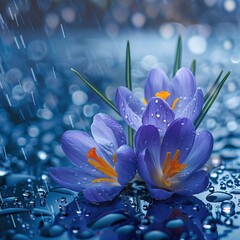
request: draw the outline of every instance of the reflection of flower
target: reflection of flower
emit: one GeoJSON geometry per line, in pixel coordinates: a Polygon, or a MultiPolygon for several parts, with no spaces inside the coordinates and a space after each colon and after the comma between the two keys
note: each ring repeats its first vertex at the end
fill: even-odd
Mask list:
{"type": "Polygon", "coordinates": [[[61,214],[56,216],[55,223],[53,224],[61,225],[65,226],[68,230],[68,232],[70,239],[82,239],[87,236],[92,237],[97,236],[98,239],[135,239],[135,227],[138,222],[135,217],[136,213],[135,208],[132,207],[130,202],[129,197],[120,197],[110,202],[96,205],[92,204],[87,201],[80,195],[80,196],[74,199],[71,203],[66,206],[66,213],[64,217],[61,214]]]}
{"type": "Polygon", "coordinates": [[[142,124],[147,125],[149,124],[154,125],[161,130],[160,134],[164,135],[167,125],[172,122],[174,118],[185,117],[195,121],[203,106],[203,94],[201,89],[197,89],[195,79],[191,72],[186,68],[180,68],[171,82],[169,82],[165,74],[160,69],[153,69],[147,77],[145,87],[145,97],[142,101],[135,96],[131,91],[124,87],[119,87],[116,94],[116,105],[120,114],[128,125],[134,129],[137,130],[142,124]]]}
{"type": "Polygon", "coordinates": [[[139,128],[135,138],[136,149],[139,156],[138,163],[138,172],[142,179],[147,182],[147,187],[152,197],[156,199],[165,199],[169,197],[174,193],[185,195],[190,195],[201,192],[206,188],[209,179],[207,172],[200,170],[208,159],[211,153],[213,145],[213,139],[211,133],[205,130],[196,134],[193,123],[187,118],[180,118],[176,120],[169,126],[163,139],[160,138],[158,129],[152,125],[145,125],[139,128]]]}
{"type": "MultiPolygon", "coordinates": [[[[210,216],[210,214],[206,208],[205,204],[202,201],[195,197],[185,196],[186,197],[179,196],[175,196],[171,198],[163,201],[155,201],[149,208],[147,212],[146,219],[150,218],[153,219],[151,224],[146,231],[149,232],[156,230],[161,230],[167,235],[166,239],[180,239],[182,234],[184,234],[186,239],[217,239],[216,224],[215,227],[215,233],[213,230],[210,235],[209,233],[204,231],[203,224],[203,220],[210,216]]],[[[145,235],[147,234],[145,231],[145,235]]]]}
{"type": "Polygon", "coordinates": [[[105,114],[96,114],[91,127],[93,138],[83,132],[74,130],[65,132],[63,135],[61,142],[63,150],[69,159],[76,167],[74,168],[62,167],[49,169],[50,175],[55,181],[67,188],[77,191],[84,189],[84,196],[89,200],[93,202],[100,202],[112,200],[134,176],[136,171],[136,159],[134,151],[126,144],[126,138],[122,128],[118,123],[109,116],[105,114]]]}

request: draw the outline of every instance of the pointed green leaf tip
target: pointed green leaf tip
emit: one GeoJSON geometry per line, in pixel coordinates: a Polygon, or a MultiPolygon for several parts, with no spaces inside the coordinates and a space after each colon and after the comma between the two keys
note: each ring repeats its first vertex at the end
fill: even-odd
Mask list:
{"type": "MultiPolygon", "coordinates": [[[[131,72],[131,60],[130,45],[129,41],[127,41],[126,52],[126,60],[125,71],[125,75],[126,87],[130,90],[132,90],[131,72]]],[[[129,145],[133,148],[134,144],[133,133],[133,129],[130,127],[128,127],[128,141],[129,145]]]]}
{"type": "Polygon", "coordinates": [[[229,76],[231,72],[230,70],[223,78],[219,84],[209,98],[200,114],[195,122],[195,128],[197,129],[201,123],[208,111],[209,110],[216,99],[221,89],[229,76]]]}
{"type": "Polygon", "coordinates": [[[181,62],[182,48],[182,40],[180,35],[178,38],[178,39],[176,52],[174,66],[173,71],[173,75],[174,77],[176,73],[181,66],[181,62]]]}
{"type": "Polygon", "coordinates": [[[110,100],[102,93],[93,85],[84,77],[77,71],[75,69],[71,68],[72,73],[73,72],[89,87],[106,103],[116,112],[118,113],[118,111],[113,102],[110,100]]]}
{"type": "Polygon", "coordinates": [[[128,89],[132,90],[131,72],[131,59],[130,48],[130,44],[128,40],[126,50],[126,70],[125,74],[126,86],[128,89]]]}
{"type": "Polygon", "coordinates": [[[221,78],[223,71],[223,69],[219,74],[218,76],[210,88],[207,92],[204,98],[204,102],[206,102],[213,92],[216,87],[217,87],[218,83],[221,78]]]}
{"type": "Polygon", "coordinates": [[[196,72],[196,62],[195,58],[192,62],[192,63],[190,68],[194,76],[195,76],[196,72]]]}

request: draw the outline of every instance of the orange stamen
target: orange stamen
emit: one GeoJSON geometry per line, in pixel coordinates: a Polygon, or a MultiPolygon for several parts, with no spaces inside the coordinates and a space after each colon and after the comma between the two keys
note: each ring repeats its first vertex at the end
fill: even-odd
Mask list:
{"type": "Polygon", "coordinates": [[[94,180],[92,180],[93,183],[104,182],[115,182],[115,180],[110,178],[98,178],[94,180]]]}
{"type": "Polygon", "coordinates": [[[158,97],[164,100],[166,100],[170,95],[170,93],[166,91],[159,91],[161,92],[156,92],[155,97],[158,97]]]}
{"type": "Polygon", "coordinates": [[[87,157],[93,159],[102,165],[102,166],[107,167],[109,166],[108,163],[105,162],[105,160],[98,156],[96,152],[96,148],[92,148],[88,151],[87,156],[87,157]]]}
{"type": "MultiPolygon", "coordinates": [[[[116,182],[118,175],[114,168],[107,163],[104,159],[97,155],[96,150],[96,148],[92,148],[88,151],[87,156],[89,159],[88,158],[88,163],[93,166],[93,167],[107,176],[111,178],[99,178],[92,181],[93,183],[100,182],[116,182]]],[[[117,160],[116,158],[116,154],[114,154],[113,157],[114,165],[115,165],[117,160]]]]}
{"type": "Polygon", "coordinates": [[[166,158],[163,169],[163,171],[162,169],[163,173],[167,172],[168,169],[166,168],[169,168],[170,164],[170,152],[167,152],[166,158]]]}
{"type": "Polygon", "coordinates": [[[170,154],[172,153],[168,152],[167,151],[166,158],[162,171],[163,175],[163,181],[164,183],[168,188],[171,184],[171,182],[167,180],[170,178],[171,178],[180,172],[184,169],[186,168],[187,164],[181,164],[179,163],[180,149],[176,150],[175,154],[172,160],[171,161],[170,154]]]}
{"type": "Polygon", "coordinates": [[[168,187],[172,186],[171,185],[171,184],[168,180],[164,179],[164,184],[168,187]]]}
{"type": "Polygon", "coordinates": [[[113,156],[114,165],[116,165],[117,160],[116,155],[115,153],[113,156]]]}
{"type": "Polygon", "coordinates": [[[88,159],[88,161],[92,166],[106,175],[110,177],[117,177],[117,173],[116,172],[113,168],[109,166],[110,167],[106,168],[102,166],[97,162],[93,161],[95,160],[88,159]]]}
{"type": "Polygon", "coordinates": [[[174,110],[176,106],[177,102],[178,104],[179,98],[176,98],[173,103],[171,108],[173,109],[171,110],[174,110]]]}

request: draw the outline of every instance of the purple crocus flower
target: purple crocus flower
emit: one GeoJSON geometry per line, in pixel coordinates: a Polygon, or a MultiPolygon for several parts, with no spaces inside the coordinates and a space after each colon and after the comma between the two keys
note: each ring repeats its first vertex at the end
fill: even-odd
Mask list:
{"type": "Polygon", "coordinates": [[[179,118],[172,122],[167,129],[165,136],[161,139],[158,129],[152,125],[142,125],[136,134],[135,141],[138,157],[138,172],[142,179],[147,183],[147,187],[152,197],[159,200],[168,198],[175,193],[182,195],[192,195],[203,191],[207,187],[209,179],[207,171],[200,170],[209,158],[213,147],[213,140],[212,135],[208,131],[204,130],[196,134],[194,126],[191,120],[187,118],[179,118]]]}
{"type": "Polygon", "coordinates": [[[111,200],[116,197],[128,182],[135,176],[136,170],[136,155],[132,148],[126,145],[126,137],[122,127],[116,121],[106,114],[98,113],[94,118],[91,127],[92,137],[84,132],[76,130],[71,130],[64,133],[61,140],[62,148],[68,158],[76,167],[72,168],[68,167],[58,167],[49,169],[50,176],[59,184],[69,189],[76,191],[84,190],[84,195],[90,202],[102,202],[111,200]]]}
{"type": "Polygon", "coordinates": [[[170,82],[164,72],[159,69],[155,69],[151,70],[146,79],[145,89],[144,90],[145,98],[141,100],[136,97],[130,90],[125,87],[118,87],[116,95],[116,105],[120,114],[126,123],[136,131],[141,125],[147,125],[149,124],[154,125],[161,130],[163,136],[168,125],[175,119],[181,117],[186,117],[190,119],[194,122],[202,109],[204,98],[202,90],[196,87],[196,82],[194,77],[190,70],[186,68],[180,68],[177,72],[174,78],[170,82]]]}

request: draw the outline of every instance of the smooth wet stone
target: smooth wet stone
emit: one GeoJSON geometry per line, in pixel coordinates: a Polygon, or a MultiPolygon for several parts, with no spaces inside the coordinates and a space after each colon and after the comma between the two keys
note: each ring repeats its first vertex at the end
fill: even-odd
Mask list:
{"type": "Polygon", "coordinates": [[[219,191],[217,192],[216,192],[209,194],[206,198],[207,201],[212,202],[223,202],[223,201],[232,199],[234,197],[231,194],[219,191]]]}
{"type": "Polygon", "coordinates": [[[21,174],[11,174],[6,176],[6,185],[9,186],[14,186],[20,184],[26,183],[29,179],[34,180],[36,180],[36,177],[31,175],[21,174]]]}
{"type": "Polygon", "coordinates": [[[34,208],[32,211],[33,215],[37,217],[48,216],[52,216],[52,213],[46,210],[37,208],[34,208]]]}
{"type": "Polygon", "coordinates": [[[17,214],[22,213],[29,212],[29,209],[25,208],[5,208],[7,209],[2,209],[0,212],[0,216],[4,215],[13,214],[17,214]]]}
{"type": "Polygon", "coordinates": [[[63,226],[59,225],[52,225],[52,223],[48,221],[48,219],[44,220],[41,220],[39,224],[39,227],[40,235],[44,237],[57,237],[61,235],[62,235],[65,230],[65,228],[63,226]]]}
{"type": "Polygon", "coordinates": [[[22,234],[17,234],[13,236],[12,235],[11,240],[29,240],[31,239],[27,236],[22,234]]]}
{"type": "Polygon", "coordinates": [[[91,225],[91,227],[93,230],[107,227],[111,226],[119,222],[123,221],[127,219],[123,214],[113,213],[114,214],[109,214],[99,219],[91,225]]]}
{"type": "Polygon", "coordinates": [[[72,234],[75,238],[72,239],[92,239],[94,236],[94,232],[89,230],[83,230],[77,229],[73,229],[72,232],[72,234]]]}
{"type": "Polygon", "coordinates": [[[60,188],[54,188],[50,189],[50,192],[55,192],[68,195],[76,195],[76,192],[73,191],[68,189],[59,187],[60,188]]]}
{"type": "Polygon", "coordinates": [[[116,232],[122,235],[125,235],[130,233],[134,231],[135,230],[135,226],[131,225],[124,225],[126,226],[122,226],[117,229],[116,232]]]}
{"type": "Polygon", "coordinates": [[[168,235],[165,233],[164,232],[155,230],[156,231],[152,231],[145,234],[143,239],[146,240],[168,240],[170,239],[168,235]]]}
{"type": "Polygon", "coordinates": [[[177,228],[184,226],[184,222],[180,219],[174,219],[176,220],[172,220],[168,222],[165,226],[168,228],[174,229],[177,228]]]}

